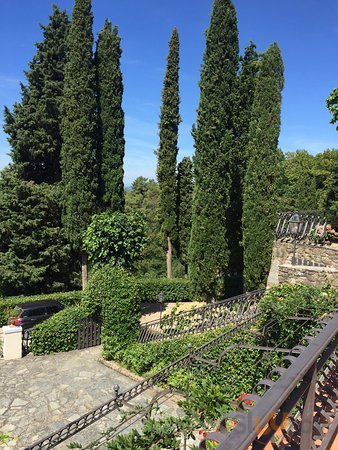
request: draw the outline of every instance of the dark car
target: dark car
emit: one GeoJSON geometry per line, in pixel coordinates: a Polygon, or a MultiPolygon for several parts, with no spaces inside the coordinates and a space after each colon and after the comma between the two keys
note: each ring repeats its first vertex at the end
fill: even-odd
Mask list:
{"type": "Polygon", "coordinates": [[[39,301],[19,304],[15,305],[13,318],[15,319],[15,325],[20,326],[24,329],[23,330],[30,328],[44,321],[50,317],[54,314],[62,310],[65,307],[60,303],[53,300],[43,300],[39,301]]]}

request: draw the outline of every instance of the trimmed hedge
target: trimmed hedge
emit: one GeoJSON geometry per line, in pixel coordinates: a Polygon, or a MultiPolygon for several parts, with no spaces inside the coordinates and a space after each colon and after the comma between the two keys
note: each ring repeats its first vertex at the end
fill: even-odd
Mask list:
{"type": "Polygon", "coordinates": [[[97,312],[101,315],[103,322],[102,334],[103,354],[105,358],[110,359],[114,357],[115,353],[136,341],[139,331],[140,309],[140,300],[136,293],[134,280],[124,269],[118,269],[107,266],[95,271],[91,277],[84,294],[82,304],[86,309],[86,311],[97,312]]]}
{"type": "Polygon", "coordinates": [[[25,303],[38,301],[45,300],[55,300],[60,302],[65,306],[71,306],[79,304],[82,298],[83,292],[81,291],[72,291],[68,292],[61,292],[49,294],[42,294],[30,296],[18,296],[8,297],[0,300],[0,326],[8,324],[8,320],[12,313],[13,308],[19,303],[25,303]]]}
{"type": "Polygon", "coordinates": [[[42,355],[66,351],[75,350],[77,347],[78,325],[79,319],[89,316],[87,310],[81,306],[77,305],[78,306],[71,306],[54,315],[44,322],[35,326],[32,335],[31,349],[34,355],[42,355]]]}
{"type": "Polygon", "coordinates": [[[133,281],[135,285],[136,293],[141,302],[156,303],[159,301],[159,296],[160,292],[164,292],[164,302],[191,301],[197,300],[194,295],[190,281],[183,279],[149,278],[138,278],[134,277],[133,281]]]}

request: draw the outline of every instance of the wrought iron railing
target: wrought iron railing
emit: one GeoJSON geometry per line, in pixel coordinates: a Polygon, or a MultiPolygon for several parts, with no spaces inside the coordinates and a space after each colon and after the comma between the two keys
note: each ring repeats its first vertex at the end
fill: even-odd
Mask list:
{"type": "Polygon", "coordinates": [[[272,370],[268,378],[260,381],[256,386],[253,395],[247,395],[238,402],[237,411],[227,414],[221,422],[218,432],[209,433],[200,444],[200,450],[206,450],[208,440],[218,443],[217,450],[262,450],[271,442],[275,450],[297,449],[302,450],[317,449],[324,450],[333,449],[332,445],[338,430],[337,400],[338,396],[338,359],[337,355],[338,333],[338,309],[336,308],[320,321],[318,327],[313,329],[313,334],[304,338],[310,343],[306,346],[298,345],[291,350],[289,355],[282,357],[279,366],[272,370]],[[232,431],[228,431],[230,427],[234,427],[232,431]]]}
{"type": "Polygon", "coordinates": [[[202,346],[193,350],[191,348],[187,354],[149,377],[138,383],[128,390],[118,393],[111,399],[71,422],[64,427],[48,435],[24,449],[26,450],[45,450],[53,448],[87,427],[136,397],[150,388],[165,380],[180,369],[190,367],[196,358],[202,356],[225,341],[235,336],[239,331],[248,327],[261,315],[256,311],[255,315],[249,315],[247,319],[231,329],[223,333],[219,336],[209,341],[202,346]]]}
{"type": "Polygon", "coordinates": [[[150,321],[142,325],[138,340],[141,343],[152,341],[161,341],[178,337],[188,334],[192,334],[204,331],[211,330],[231,324],[236,325],[253,317],[256,313],[258,303],[264,294],[265,290],[261,289],[256,291],[250,292],[217,302],[209,304],[205,306],[177,314],[164,316],[159,320],[150,321]]]}
{"type": "Polygon", "coordinates": [[[329,223],[336,231],[338,227],[338,216],[337,212],[328,211],[326,212],[283,212],[279,214],[277,226],[275,232],[276,239],[287,239],[300,241],[303,240],[307,240],[313,243],[323,243],[327,237],[329,223]],[[296,215],[298,216],[299,224],[296,230],[292,226],[292,218],[296,215]]]}
{"type": "Polygon", "coordinates": [[[33,328],[29,328],[22,331],[22,354],[25,355],[29,353],[30,352],[32,335],[33,328]]]}

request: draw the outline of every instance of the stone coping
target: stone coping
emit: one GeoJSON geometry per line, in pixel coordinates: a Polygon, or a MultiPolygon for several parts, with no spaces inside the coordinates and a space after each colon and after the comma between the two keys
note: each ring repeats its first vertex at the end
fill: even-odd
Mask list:
{"type": "Polygon", "coordinates": [[[328,267],[326,266],[322,267],[320,266],[300,265],[293,265],[290,263],[286,263],[279,266],[281,268],[285,268],[289,269],[298,270],[317,272],[336,273],[338,273],[338,270],[332,267],[328,267]]]}

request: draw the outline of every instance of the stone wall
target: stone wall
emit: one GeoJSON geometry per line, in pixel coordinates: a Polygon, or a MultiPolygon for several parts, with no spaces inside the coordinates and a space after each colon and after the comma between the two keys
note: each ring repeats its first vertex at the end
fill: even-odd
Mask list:
{"type": "Polygon", "coordinates": [[[287,282],[290,283],[297,283],[313,285],[321,285],[329,283],[334,287],[338,288],[338,244],[326,245],[317,245],[301,243],[297,243],[295,252],[296,260],[295,266],[291,262],[294,248],[293,243],[280,241],[275,241],[273,250],[271,266],[267,284],[267,287],[287,282]]]}

